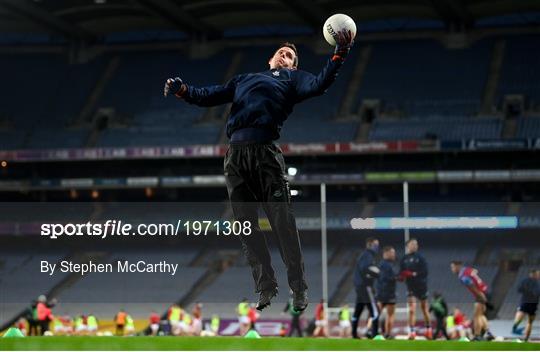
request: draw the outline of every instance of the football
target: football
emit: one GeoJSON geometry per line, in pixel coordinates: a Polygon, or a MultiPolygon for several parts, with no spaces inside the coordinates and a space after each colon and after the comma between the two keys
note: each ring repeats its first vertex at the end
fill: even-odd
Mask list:
{"type": "Polygon", "coordinates": [[[353,40],[356,35],[356,25],[353,19],[347,15],[343,14],[334,14],[328,18],[325,22],[323,26],[323,34],[325,39],[330,45],[335,46],[336,44],[336,38],[339,32],[343,30],[349,30],[352,32],[353,40]]]}

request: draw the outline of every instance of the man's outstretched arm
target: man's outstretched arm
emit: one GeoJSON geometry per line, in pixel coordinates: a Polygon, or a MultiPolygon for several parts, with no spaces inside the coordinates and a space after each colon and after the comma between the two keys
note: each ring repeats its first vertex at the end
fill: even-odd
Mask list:
{"type": "Polygon", "coordinates": [[[336,79],[339,70],[346,58],[354,42],[350,31],[346,32],[341,32],[338,38],[338,42],[333,55],[321,72],[316,76],[306,72],[299,74],[296,84],[296,89],[299,101],[315,96],[322,95],[336,79]]]}
{"type": "Polygon", "coordinates": [[[166,81],[164,89],[164,96],[173,95],[184,100],[189,103],[204,107],[219,105],[232,102],[234,95],[236,84],[236,78],[231,79],[230,81],[223,85],[217,85],[199,88],[194,87],[186,84],[178,77],[174,78],[170,78],[166,81]]]}

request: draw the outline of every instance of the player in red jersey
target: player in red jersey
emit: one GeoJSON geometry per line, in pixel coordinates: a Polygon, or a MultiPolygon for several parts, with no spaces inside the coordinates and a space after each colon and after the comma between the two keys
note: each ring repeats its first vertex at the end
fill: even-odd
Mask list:
{"type": "Polygon", "coordinates": [[[149,318],[151,334],[153,336],[157,336],[160,326],[160,322],[161,320],[159,315],[154,311],[152,311],[149,318]]]}
{"type": "Polygon", "coordinates": [[[197,302],[193,308],[192,310],[193,324],[193,331],[195,336],[200,336],[203,329],[202,306],[203,307],[202,303],[198,302],[197,302]]]}
{"type": "Polygon", "coordinates": [[[482,339],[485,333],[487,340],[492,340],[493,336],[489,331],[487,318],[485,314],[488,306],[488,285],[479,277],[477,269],[468,266],[464,266],[461,261],[452,261],[450,265],[451,270],[456,276],[457,274],[461,283],[466,286],[468,290],[472,293],[475,299],[473,318],[473,331],[476,340],[482,339]]]}
{"type": "Polygon", "coordinates": [[[327,337],[328,335],[325,316],[326,313],[324,309],[324,299],[321,299],[320,303],[316,306],[315,313],[315,329],[313,333],[313,337],[327,337]]]}

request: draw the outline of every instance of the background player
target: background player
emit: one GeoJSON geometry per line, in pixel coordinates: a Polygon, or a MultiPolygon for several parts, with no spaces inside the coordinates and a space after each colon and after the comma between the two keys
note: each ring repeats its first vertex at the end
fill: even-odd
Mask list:
{"type": "Polygon", "coordinates": [[[243,299],[238,305],[236,310],[238,317],[238,321],[240,328],[240,335],[243,336],[249,331],[250,326],[250,322],[249,317],[248,315],[250,306],[247,298],[243,298],[243,299]]]}
{"type": "Polygon", "coordinates": [[[374,286],[375,280],[379,274],[379,270],[376,264],[376,258],[379,248],[379,240],[371,237],[366,239],[366,248],[357,261],[354,274],[354,283],[357,295],[356,304],[352,319],[352,338],[358,338],[357,330],[360,317],[365,306],[367,306],[372,322],[371,327],[371,331],[367,333],[368,337],[373,337],[377,335],[378,329],[378,324],[379,310],[376,302],[374,286]]]}
{"type": "MultiPolygon", "coordinates": [[[[437,339],[440,332],[448,340],[450,339],[448,335],[447,330],[445,326],[445,322],[448,315],[448,307],[444,298],[440,292],[434,292],[432,301],[430,305],[430,312],[434,312],[433,313],[436,319],[436,328],[432,339],[437,339]]],[[[454,325],[454,323],[451,324],[454,325]]]]}
{"type": "MultiPolygon", "coordinates": [[[[302,330],[300,318],[303,312],[299,311],[297,311],[293,308],[292,297],[287,303],[282,313],[285,314],[285,313],[289,313],[291,317],[290,327],[287,336],[291,338],[295,331],[298,337],[303,337],[303,332],[302,330]]],[[[292,292],[289,293],[292,295],[292,292]]]]}
{"type": "Polygon", "coordinates": [[[473,318],[473,331],[475,340],[481,340],[485,333],[488,340],[492,340],[494,338],[489,331],[488,322],[487,318],[485,314],[487,309],[488,301],[487,294],[488,296],[488,285],[479,277],[477,269],[468,266],[464,266],[461,261],[452,261],[450,266],[452,273],[457,274],[461,283],[465,285],[470,292],[474,295],[475,299],[473,318]]]}
{"type": "Polygon", "coordinates": [[[317,305],[315,311],[315,328],[313,332],[313,337],[327,337],[328,335],[327,323],[326,314],[324,307],[324,299],[321,299],[319,303],[317,305]]]}
{"type": "Polygon", "coordinates": [[[161,320],[159,315],[154,311],[152,311],[149,317],[149,323],[150,331],[152,336],[157,336],[160,326],[160,322],[161,320]]]}
{"type": "Polygon", "coordinates": [[[350,309],[348,304],[344,304],[341,308],[338,313],[339,329],[339,336],[343,338],[347,338],[351,336],[351,326],[350,313],[350,309]]]}
{"type": "Polygon", "coordinates": [[[395,317],[396,295],[396,274],[393,267],[396,260],[396,253],[394,248],[390,246],[385,246],[383,249],[383,259],[379,265],[380,274],[376,282],[376,290],[377,294],[376,296],[380,313],[386,308],[387,316],[385,323],[384,330],[385,338],[390,338],[392,335],[392,330],[395,317]]]}
{"type": "Polygon", "coordinates": [[[535,318],[540,296],[540,269],[535,269],[530,271],[529,276],[521,281],[518,287],[518,291],[521,295],[521,300],[520,305],[516,313],[512,330],[512,334],[522,335],[523,329],[518,328],[526,314],[528,319],[525,329],[524,341],[528,341],[532,330],[532,325],[535,318]]]}
{"type": "Polygon", "coordinates": [[[417,239],[412,238],[406,242],[406,255],[401,259],[400,266],[400,279],[405,281],[408,293],[408,321],[409,339],[416,339],[416,305],[417,299],[420,300],[420,306],[424,317],[425,333],[427,338],[431,339],[433,335],[432,332],[430,315],[429,311],[427,282],[428,280],[428,267],[425,259],[418,251],[419,247],[417,239]]]}
{"type": "Polygon", "coordinates": [[[453,309],[453,314],[447,317],[447,332],[451,339],[464,338],[464,337],[468,338],[472,338],[471,322],[463,312],[459,308],[455,307],[453,309]]]}
{"type": "Polygon", "coordinates": [[[225,84],[200,88],[185,84],[179,77],[168,79],[165,84],[164,95],[172,94],[191,104],[202,106],[213,106],[233,102],[227,124],[227,135],[231,142],[225,157],[224,168],[228,192],[235,220],[250,224],[251,236],[239,236],[255,282],[256,292],[260,294],[257,309],[261,310],[270,305],[272,299],[277,293],[277,284],[266,239],[258,224],[258,205],[260,201],[276,236],[281,255],[287,269],[288,283],[293,292],[293,308],[302,312],[307,306],[307,285],[305,281],[303,257],[297,228],[292,208],[285,164],[281,149],[272,142],[280,138],[281,128],[296,104],[306,99],[323,94],[334,81],[353,43],[352,33],[348,30],[337,33],[335,53],[317,76],[298,69],[298,52],[293,44],[285,43],[278,48],[268,62],[269,70],[258,73],[237,75],[225,84]]]}

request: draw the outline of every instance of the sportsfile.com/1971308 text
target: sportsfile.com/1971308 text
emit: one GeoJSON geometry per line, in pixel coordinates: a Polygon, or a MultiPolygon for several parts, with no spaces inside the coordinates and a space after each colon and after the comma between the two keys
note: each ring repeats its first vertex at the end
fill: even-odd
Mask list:
{"type": "Polygon", "coordinates": [[[183,234],[190,236],[205,236],[209,234],[214,234],[220,236],[249,236],[252,232],[252,224],[248,221],[239,221],[191,220],[177,220],[176,223],[143,223],[135,224],[124,222],[121,220],[108,220],[100,222],[72,223],[45,223],[41,225],[40,236],[46,236],[53,240],[62,237],[90,236],[104,239],[110,236],[177,236],[183,234]]]}

